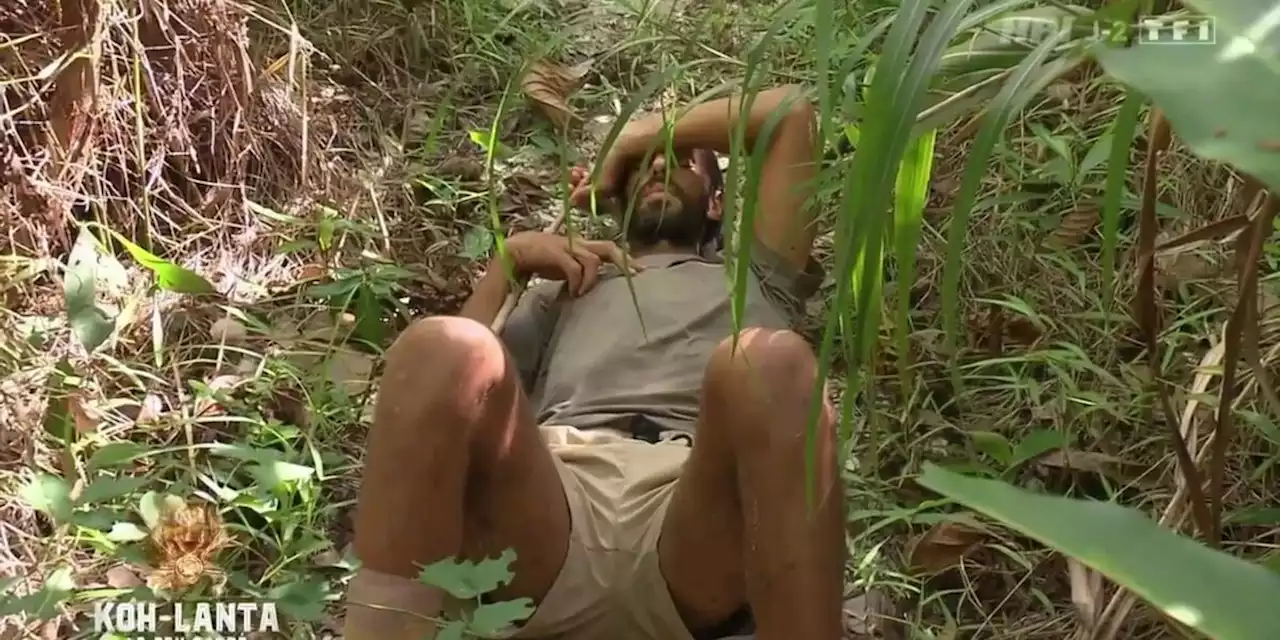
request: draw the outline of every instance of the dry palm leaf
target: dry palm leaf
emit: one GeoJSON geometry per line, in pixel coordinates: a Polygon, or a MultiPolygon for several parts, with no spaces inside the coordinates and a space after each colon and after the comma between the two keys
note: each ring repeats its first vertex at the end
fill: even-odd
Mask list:
{"type": "Polygon", "coordinates": [[[562,129],[572,122],[582,120],[568,104],[569,97],[580,87],[591,64],[591,60],[571,67],[564,67],[544,60],[531,64],[522,81],[522,88],[527,97],[536,104],[543,115],[548,118],[557,129],[562,129]]]}

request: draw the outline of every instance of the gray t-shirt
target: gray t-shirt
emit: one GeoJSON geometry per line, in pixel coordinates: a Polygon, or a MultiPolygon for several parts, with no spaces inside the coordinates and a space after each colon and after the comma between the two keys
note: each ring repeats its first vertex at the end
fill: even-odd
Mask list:
{"type": "MultiPolygon", "coordinates": [[[[539,423],[581,428],[611,427],[625,430],[640,415],[661,430],[692,434],[697,417],[703,372],[715,347],[733,334],[729,278],[723,261],[687,254],[654,254],[635,259],[646,268],[627,281],[618,268],[607,264],[595,288],[579,299],[570,298],[560,282],[540,282],[528,288],[500,335],[514,358],[539,423]]],[[[804,303],[822,277],[812,260],[808,271],[800,274],[763,245],[753,248],[741,327],[794,328],[804,303]]]]}

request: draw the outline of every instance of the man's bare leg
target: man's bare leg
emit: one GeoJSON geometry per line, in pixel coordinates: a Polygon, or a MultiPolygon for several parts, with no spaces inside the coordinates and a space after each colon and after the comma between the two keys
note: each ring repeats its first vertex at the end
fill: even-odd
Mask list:
{"type": "Polygon", "coordinates": [[[668,510],[659,544],[660,565],[676,605],[688,627],[695,632],[723,623],[749,601],[756,621],[758,640],[833,640],[841,637],[841,605],[846,551],[843,530],[843,498],[836,461],[833,410],[826,404],[820,418],[815,462],[816,500],[811,511],[805,496],[805,441],[818,365],[807,343],[793,332],[756,330],[744,331],[735,353],[729,340],[717,347],[705,372],[700,418],[695,443],[668,510]]]}
{"type": "Polygon", "coordinates": [[[510,547],[517,553],[514,582],[495,596],[500,598],[529,597],[539,601],[557,578],[566,554],[571,522],[560,479],[551,454],[537,431],[512,362],[497,337],[485,326],[462,318],[433,318],[417,322],[399,337],[389,351],[374,416],[355,521],[354,552],[364,567],[352,583],[351,594],[396,592],[386,600],[413,610],[420,615],[395,614],[356,603],[349,604],[345,637],[349,640],[420,638],[432,628],[418,617],[438,615],[444,595],[413,584],[422,566],[450,556],[493,556],[510,547]]]}

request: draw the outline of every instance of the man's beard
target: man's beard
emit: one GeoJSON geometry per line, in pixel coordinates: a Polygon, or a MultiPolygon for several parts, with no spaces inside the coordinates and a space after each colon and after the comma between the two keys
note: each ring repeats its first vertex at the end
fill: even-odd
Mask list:
{"type": "MultiPolygon", "coordinates": [[[[698,202],[682,197],[673,190],[657,196],[651,196],[638,201],[626,221],[626,238],[629,245],[638,249],[655,246],[663,241],[677,248],[697,249],[702,242],[707,223],[707,207],[705,202],[698,202]]],[[[624,219],[628,215],[625,208],[623,212],[624,219]]]]}

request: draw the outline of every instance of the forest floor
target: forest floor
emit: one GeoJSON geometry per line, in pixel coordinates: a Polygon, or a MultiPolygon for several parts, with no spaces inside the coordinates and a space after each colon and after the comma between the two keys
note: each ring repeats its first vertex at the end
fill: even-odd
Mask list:
{"type": "MultiPolygon", "coordinates": [[[[373,0],[292,0],[281,6],[243,6],[220,0],[64,4],[57,16],[35,0],[21,0],[0,10],[0,134],[0,396],[0,638],[88,638],[85,604],[183,580],[183,565],[225,576],[228,595],[278,601],[295,638],[335,633],[350,562],[350,516],[382,350],[411,318],[457,311],[493,241],[493,215],[507,231],[544,228],[564,206],[567,167],[589,163],[620,109],[656,70],[689,66],[660,98],[670,105],[742,75],[748,50],[771,20],[772,3],[663,0],[644,6],[574,0],[453,0],[420,4],[373,0]],[[167,495],[215,506],[216,516],[196,516],[179,540],[157,547],[153,532],[167,495]],[[108,229],[139,245],[103,252],[79,228],[108,229]],[[213,285],[211,292],[190,294],[192,273],[213,285]],[[547,118],[573,111],[567,135],[547,118]],[[94,55],[59,57],[81,45],[94,55]]],[[[1113,104],[1088,74],[1054,85],[1011,131],[992,168],[965,250],[969,348],[984,355],[967,367],[968,390],[953,393],[936,350],[941,330],[936,311],[947,215],[973,126],[960,122],[940,135],[916,282],[894,284],[912,295],[915,382],[903,387],[891,361],[878,374],[876,403],[858,409],[849,465],[851,592],[875,588],[901,602],[901,627],[910,638],[1064,638],[1078,632],[1091,610],[1063,557],[971,514],[947,513],[911,480],[923,460],[949,461],[1027,485],[1120,500],[1154,514],[1170,503],[1173,466],[1164,435],[1139,414],[1143,375],[1125,338],[1128,325],[1102,310],[1093,200],[1113,104]]],[[[1220,361],[1230,263],[1224,251],[1208,247],[1161,261],[1160,281],[1169,298],[1168,373],[1180,390],[1178,409],[1184,421],[1205,420],[1220,361]]],[[[1280,431],[1258,410],[1231,464],[1232,545],[1276,549],[1275,471],[1280,431]]],[[[1169,158],[1161,210],[1170,221],[1189,211],[1202,223],[1227,215],[1226,174],[1177,151],[1169,158]]],[[[776,38],[764,71],[781,84],[809,79],[813,12],[801,12],[776,38]]],[[[1121,638],[1170,637],[1166,621],[1139,606],[1122,625],[1121,638]]],[[[811,302],[812,336],[829,303],[825,295],[811,302]]],[[[832,239],[824,233],[816,253],[828,260],[832,239]]],[[[580,220],[589,234],[605,233],[599,221],[580,220]]],[[[1123,273],[1117,298],[1134,287],[1123,273]]]]}

